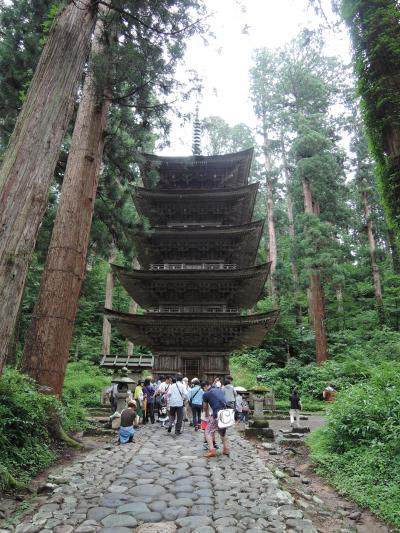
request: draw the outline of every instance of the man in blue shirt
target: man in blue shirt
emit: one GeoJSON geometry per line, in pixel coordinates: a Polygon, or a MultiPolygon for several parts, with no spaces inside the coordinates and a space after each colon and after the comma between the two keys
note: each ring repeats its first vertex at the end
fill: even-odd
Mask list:
{"type": "Polygon", "coordinates": [[[219,411],[226,408],[225,396],[223,390],[220,388],[210,386],[209,382],[205,381],[201,385],[204,392],[203,397],[203,406],[207,419],[207,426],[205,430],[205,435],[209,448],[206,458],[216,457],[216,451],[213,442],[215,433],[218,431],[223,445],[223,449],[222,453],[225,455],[229,455],[228,444],[226,434],[226,428],[219,428],[217,416],[219,411]]]}

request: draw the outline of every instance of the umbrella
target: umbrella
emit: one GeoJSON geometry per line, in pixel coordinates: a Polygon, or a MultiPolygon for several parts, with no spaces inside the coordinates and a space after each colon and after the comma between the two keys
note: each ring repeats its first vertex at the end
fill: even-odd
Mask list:
{"type": "Polygon", "coordinates": [[[247,388],[246,390],[245,388],[240,386],[237,386],[233,388],[237,391],[235,392],[247,392],[247,388]]]}

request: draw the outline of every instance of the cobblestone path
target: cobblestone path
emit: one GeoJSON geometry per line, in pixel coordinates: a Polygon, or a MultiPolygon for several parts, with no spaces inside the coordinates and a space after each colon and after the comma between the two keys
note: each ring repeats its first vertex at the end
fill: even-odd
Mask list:
{"type": "Polygon", "coordinates": [[[279,482],[258,456],[254,447],[230,429],[231,457],[220,455],[212,459],[204,459],[203,432],[196,433],[188,427],[182,435],[175,436],[158,427],[148,426],[137,431],[134,443],[121,446],[108,446],[99,448],[50,477],[50,481],[58,486],[45,502],[42,501],[33,517],[8,530],[17,533],[89,533],[93,532],[110,533],[166,533],[177,531],[182,533],[243,532],[289,532],[317,533],[310,520],[303,519],[303,513],[294,505],[292,496],[279,488],[279,482]]]}

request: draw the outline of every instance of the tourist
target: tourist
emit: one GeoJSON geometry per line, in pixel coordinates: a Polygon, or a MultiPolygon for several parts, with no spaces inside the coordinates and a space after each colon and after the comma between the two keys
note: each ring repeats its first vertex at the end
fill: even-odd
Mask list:
{"type": "MultiPolygon", "coordinates": [[[[184,421],[187,422],[189,421],[189,412],[191,411],[189,408],[189,400],[185,400],[184,403],[184,421]]],[[[189,398],[190,392],[190,388],[187,376],[182,379],[182,383],[184,387],[187,398],[189,398]]],[[[191,420],[191,425],[193,425],[191,420]]]]}
{"type": "Polygon", "coordinates": [[[290,416],[290,423],[291,427],[295,427],[299,429],[300,425],[299,419],[300,421],[301,402],[297,390],[293,390],[293,391],[289,398],[290,404],[290,408],[289,412],[290,416]]]}
{"type": "Polygon", "coordinates": [[[111,408],[111,413],[114,414],[117,410],[117,391],[118,383],[112,383],[110,387],[106,390],[107,394],[110,404],[111,408]]]}
{"type": "Polygon", "coordinates": [[[167,376],[161,383],[155,393],[158,400],[159,408],[159,414],[158,421],[163,423],[164,427],[164,419],[165,413],[168,409],[168,398],[167,394],[170,386],[172,382],[171,376],[167,376]],[[159,420],[162,413],[163,415],[163,420],[159,420]]]}
{"type": "Polygon", "coordinates": [[[143,396],[144,404],[143,409],[144,413],[143,420],[143,424],[148,423],[149,419],[153,425],[155,421],[154,412],[154,399],[155,391],[154,387],[151,383],[150,377],[144,380],[143,392],[143,396]]]}
{"type": "Polygon", "coordinates": [[[190,390],[189,395],[189,400],[191,407],[193,419],[193,424],[195,431],[199,430],[201,423],[201,416],[203,400],[203,389],[201,388],[199,380],[196,377],[192,382],[193,386],[190,390]]]}
{"type": "Polygon", "coordinates": [[[133,441],[135,431],[134,430],[134,422],[136,418],[136,414],[135,410],[136,406],[136,402],[133,400],[128,401],[128,407],[123,410],[121,414],[121,424],[119,430],[119,443],[124,444],[133,441]]]}
{"type": "Polygon", "coordinates": [[[249,419],[249,414],[250,408],[248,402],[245,398],[242,398],[242,410],[240,420],[243,424],[244,423],[247,427],[249,419]]]}
{"type": "Polygon", "coordinates": [[[211,388],[215,387],[218,388],[222,388],[222,385],[219,377],[216,377],[213,382],[211,386],[211,388]]]}
{"type": "Polygon", "coordinates": [[[154,383],[155,393],[155,406],[158,416],[160,415],[161,407],[161,402],[162,396],[160,392],[160,387],[165,384],[165,377],[162,375],[160,375],[158,380],[154,383]]]}
{"type": "Polygon", "coordinates": [[[236,396],[235,415],[235,420],[236,420],[238,424],[241,420],[242,411],[243,399],[242,395],[239,393],[238,392],[236,396]]]}
{"type": "Polygon", "coordinates": [[[210,386],[209,382],[206,381],[202,383],[202,388],[204,392],[203,397],[203,405],[207,420],[207,426],[205,430],[205,435],[208,446],[208,452],[206,457],[210,458],[216,456],[216,450],[214,444],[214,437],[216,432],[218,432],[221,438],[223,449],[222,453],[225,455],[229,455],[229,451],[226,433],[226,428],[218,428],[218,419],[217,419],[219,411],[226,408],[225,397],[224,392],[219,388],[210,386]],[[212,413],[209,411],[211,407],[212,413]]]}
{"type": "Polygon", "coordinates": [[[184,407],[184,401],[189,399],[188,398],[185,388],[182,382],[183,376],[179,373],[172,384],[169,388],[167,393],[169,405],[169,421],[168,432],[170,433],[174,424],[175,424],[175,435],[180,435],[182,430],[182,426],[184,407]]]}
{"type": "Polygon", "coordinates": [[[324,390],[322,394],[324,399],[327,401],[335,401],[336,391],[333,385],[331,384],[329,384],[324,390]]]}
{"type": "Polygon", "coordinates": [[[142,422],[143,412],[143,380],[139,380],[137,386],[135,387],[134,394],[133,398],[136,403],[136,418],[135,425],[137,426],[142,422]]]}
{"type": "Polygon", "coordinates": [[[226,377],[224,381],[224,385],[223,389],[225,398],[226,406],[231,409],[235,409],[236,407],[236,401],[237,393],[232,384],[232,378],[230,377],[226,377]]]}

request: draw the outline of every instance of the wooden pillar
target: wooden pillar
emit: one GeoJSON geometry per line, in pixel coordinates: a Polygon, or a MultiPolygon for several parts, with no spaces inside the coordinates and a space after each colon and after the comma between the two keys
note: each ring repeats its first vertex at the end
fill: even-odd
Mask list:
{"type": "MultiPolygon", "coordinates": [[[[105,308],[112,310],[113,304],[114,275],[110,265],[113,263],[116,257],[116,253],[114,249],[109,258],[109,270],[107,274],[106,282],[105,295],[105,308]]],[[[102,354],[106,355],[110,354],[111,338],[111,325],[107,318],[103,317],[102,345],[102,354]]]]}
{"type": "MultiPolygon", "coordinates": [[[[136,314],[137,312],[138,304],[133,300],[130,301],[129,312],[131,314],[136,314]]],[[[127,353],[128,357],[133,355],[133,350],[134,346],[132,342],[128,340],[127,343],[127,353]]],[[[138,261],[136,257],[133,258],[132,265],[133,269],[139,269],[139,265],[138,261]]]]}

